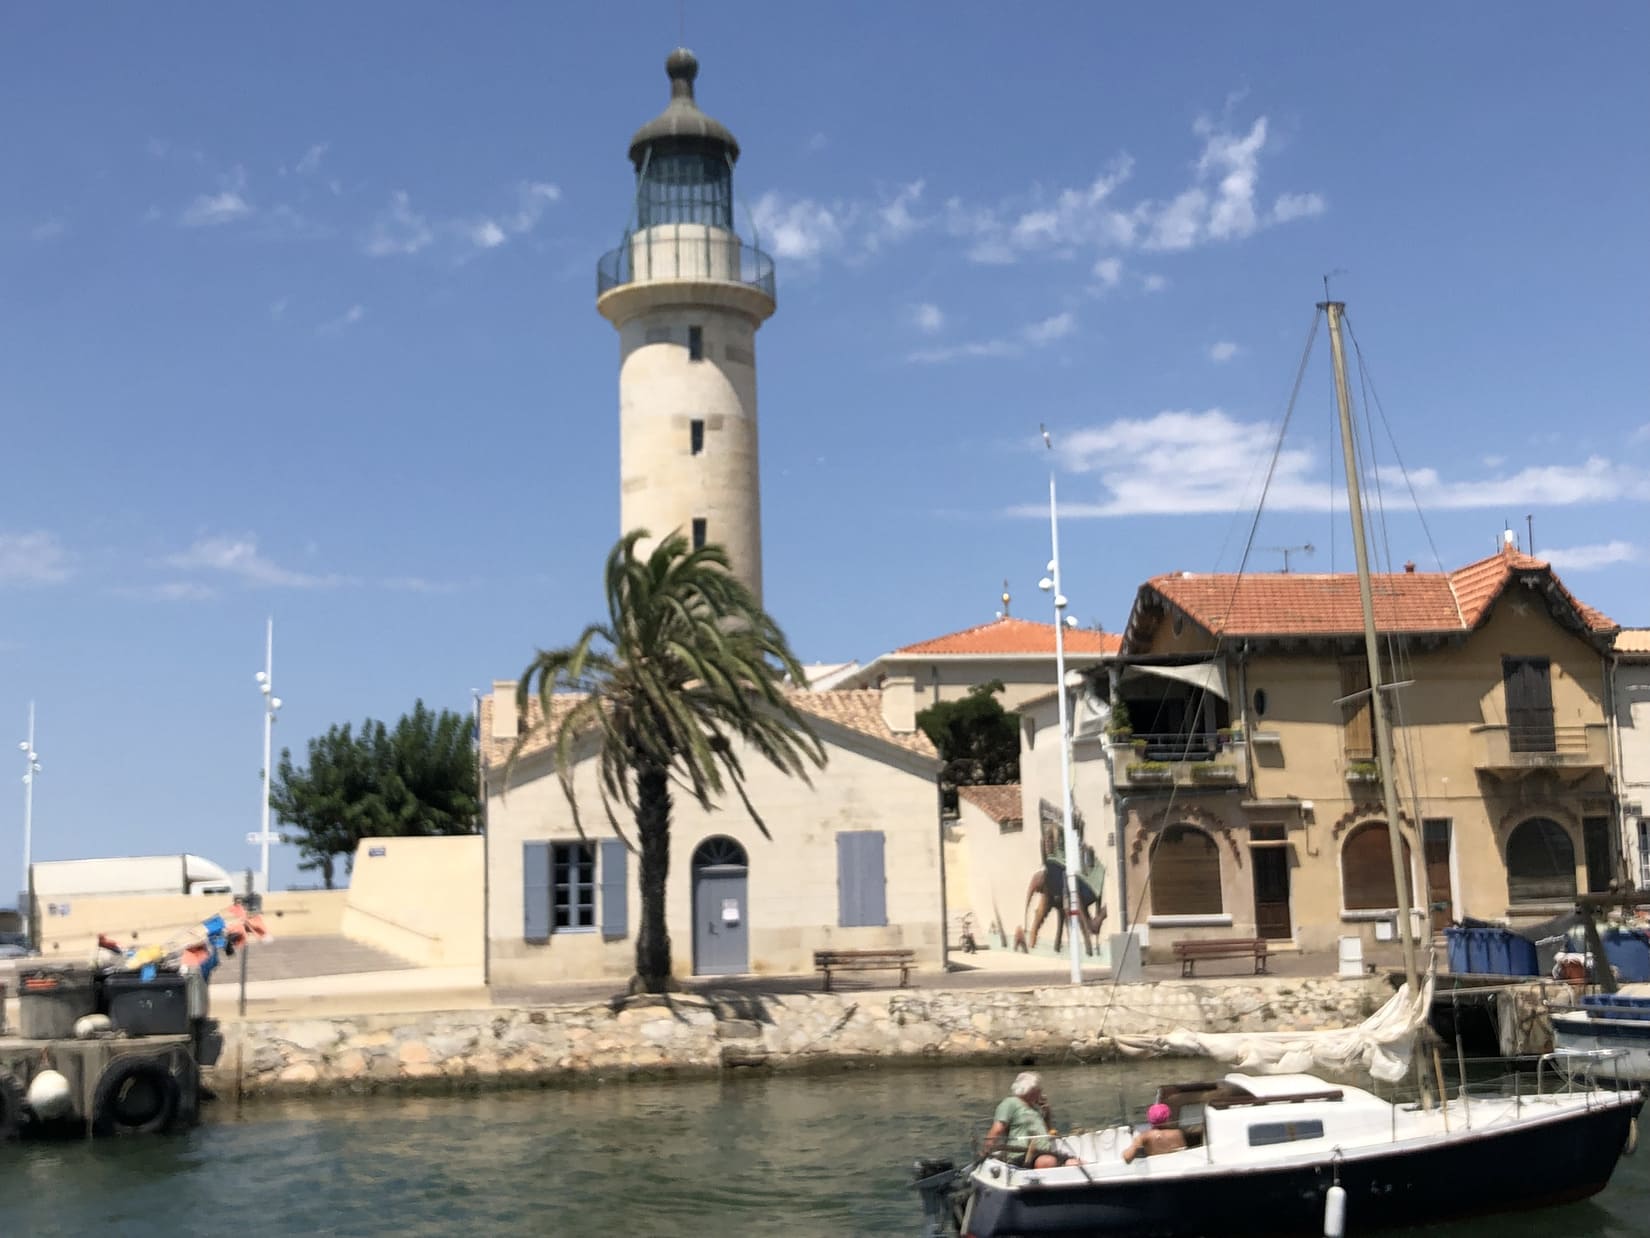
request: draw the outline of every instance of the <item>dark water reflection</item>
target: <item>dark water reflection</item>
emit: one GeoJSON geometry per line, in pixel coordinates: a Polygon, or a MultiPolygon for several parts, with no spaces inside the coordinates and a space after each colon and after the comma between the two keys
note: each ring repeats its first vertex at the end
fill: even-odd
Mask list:
{"type": "MultiPolygon", "coordinates": [[[[0,1236],[39,1236],[310,1235],[618,1234],[664,1238],[679,1235],[908,1235],[917,1232],[918,1202],[906,1188],[909,1162],[918,1153],[954,1154],[966,1146],[970,1121],[987,1118],[1013,1072],[1006,1070],[866,1070],[815,1076],[735,1076],[719,1081],[595,1086],[579,1090],[406,1100],[376,1099],[251,1108],[241,1120],[227,1113],[179,1138],[0,1148],[0,1236]]],[[[1415,1231],[1449,1238],[1643,1235],[1650,1226],[1650,1154],[1624,1160],[1609,1190],[1592,1202],[1519,1216],[1415,1231]]],[[[1058,1113],[1072,1120],[1115,1112],[1121,1094],[1142,1105],[1154,1080],[1208,1074],[1208,1066],[1157,1063],[1150,1067],[1075,1067],[1044,1070],[1058,1113]]]]}

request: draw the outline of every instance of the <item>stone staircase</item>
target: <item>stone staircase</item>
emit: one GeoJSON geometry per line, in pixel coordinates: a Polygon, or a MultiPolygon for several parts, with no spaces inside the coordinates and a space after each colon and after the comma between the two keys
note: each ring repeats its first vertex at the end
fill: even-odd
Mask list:
{"type": "MultiPolygon", "coordinates": [[[[248,982],[413,969],[415,965],[401,957],[340,935],[281,937],[276,929],[277,936],[270,942],[254,942],[246,957],[248,982]]],[[[241,961],[238,956],[221,960],[214,983],[238,983],[241,961]]]]}

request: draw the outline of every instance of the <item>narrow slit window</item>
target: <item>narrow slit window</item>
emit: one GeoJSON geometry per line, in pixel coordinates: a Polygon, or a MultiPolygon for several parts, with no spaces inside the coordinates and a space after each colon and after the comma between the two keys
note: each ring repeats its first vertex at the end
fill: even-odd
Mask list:
{"type": "Polygon", "coordinates": [[[702,549],[707,544],[707,520],[703,518],[692,518],[692,545],[694,550],[702,549]]]}
{"type": "Polygon", "coordinates": [[[693,325],[688,328],[688,339],[689,359],[696,362],[704,359],[703,333],[701,326],[693,325]]]}
{"type": "Polygon", "coordinates": [[[702,454],[704,448],[705,422],[701,419],[691,419],[690,424],[690,453],[695,456],[702,454]]]}

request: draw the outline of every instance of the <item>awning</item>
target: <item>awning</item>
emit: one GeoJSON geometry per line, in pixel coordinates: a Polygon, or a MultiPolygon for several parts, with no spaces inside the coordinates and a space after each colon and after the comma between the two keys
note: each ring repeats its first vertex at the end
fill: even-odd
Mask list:
{"type": "Polygon", "coordinates": [[[1123,668],[1119,681],[1121,685],[1146,676],[1178,681],[1199,688],[1223,700],[1228,700],[1225,660],[1218,658],[1209,661],[1185,665],[1152,665],[1134,664],[1123,668]]]}

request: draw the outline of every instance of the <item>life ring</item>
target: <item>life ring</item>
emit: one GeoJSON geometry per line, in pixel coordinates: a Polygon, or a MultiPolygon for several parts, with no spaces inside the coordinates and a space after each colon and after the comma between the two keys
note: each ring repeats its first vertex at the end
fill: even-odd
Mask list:
{"type": "Polygon", "coordinates": [[[0,1143],[18,1138],[27,1115],[27,1111],[24,1091],[19,1081],[8,1071],[0,1070],[0,1143]]]}
{"type": "Polygon", "coordinates": [[[175,1116],[180,1098],[180,1088],[165,1058],[127,1056],[116,1059],[105,1069],[95,1089],[93,1103],[93,1131],[99,1135],[154,1134],[167,1128],[175,1116]]]}

